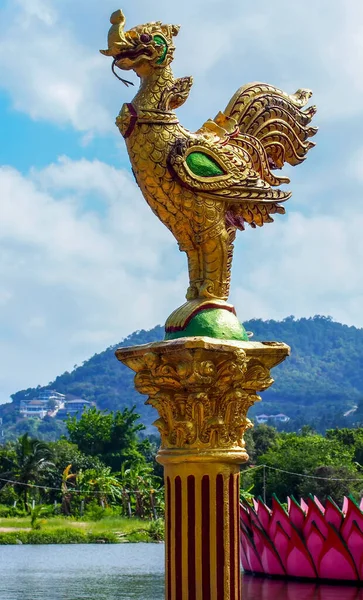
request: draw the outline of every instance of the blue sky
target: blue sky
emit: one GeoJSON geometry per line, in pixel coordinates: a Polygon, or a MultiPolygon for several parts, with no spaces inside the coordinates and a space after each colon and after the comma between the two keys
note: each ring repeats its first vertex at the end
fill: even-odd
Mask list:
{"type": "Polygon", "coordinates": [[[154,217],[134,184],[122,138],[113,123],[123,102],[131,100],[133,93],[111,75],[110,62],[97,51],[106,46],[110,12],[123,7],[129,27],[152,19],[182,25],[176,41],[175,75],[193,75],[195,82],[188,102],[178,111],[181,122],[193,131],[224,107],[237,88],[251,81],[267,81],[291,93],[302,86],[314,90],[313,102],[318,105],[316,147],[302,166],[288,170],[293,193],[285,216],[278,216],[273,224],[237,236],[231,296],[241,320],[322,314],[362,328],[363,286],[363,154],[362,131],[363,3],[359,0],[306,0],[303,4],[286,0],[232,0],[136,1],[120,6],[109,0],[2,0],[0,7],[0,358],[0,403],[21,388],[45,383],[135,330],[163,323],[170,312],[182,303],[187,283],[185,256],[179,253],[171,235],[154,217]]]}

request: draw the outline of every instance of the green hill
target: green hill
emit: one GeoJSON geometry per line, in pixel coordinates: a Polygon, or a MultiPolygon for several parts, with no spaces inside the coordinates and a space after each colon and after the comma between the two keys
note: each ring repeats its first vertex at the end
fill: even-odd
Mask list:
{"type": "MultiPolygon", "coordinates": [[[[286,342],[292,349],[291,357],[273,371],[275,382],[271,389],[263,394],[263,402],[256,405],[251,411],[252,415],[262,413],[275,414],[281,411],[291,418],[286,428],[295,429],[310,423],[320,431],[328,427],[351,425],[360,410],[345,418],[343,414],[358,404],[363,396],[363,330],[340,324],[327,317],[316,316],[312,318],[295,319],[289,316],[282,321],[252,320],[244,323],[247,330],[254,333],[253,339],[257,341],[269,340],[286,342]]],[[[143,404],[145,399],[136,392],[133,385],[133,373],[116,360],[114,352],[117,347],[141,344],[163,339],[163,328],[158,326],[151,330],[134,332],[123,341],[94,356],[72,371],[58,376],[51,385],[19,391],[12,395],[12,409],[16,409],[23,398],[36,397],[40,390],[49,388],[95,402],[99,408],[113,410],[134,405],[145,425],[149,426],[156,417],[154,409],[143,404]]],[[[7,404],[7,413],[14,412],[7,404]]]]}

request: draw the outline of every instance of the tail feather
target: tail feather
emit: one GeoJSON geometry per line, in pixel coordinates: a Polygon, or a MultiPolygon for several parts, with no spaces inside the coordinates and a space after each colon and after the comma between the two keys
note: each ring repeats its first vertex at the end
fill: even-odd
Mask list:
{"type": "Polygon", "coordinates": [[[257,138],[261,143],[265,150],[272,168],[281,168],[285,162],[295,166],[304,161],[307,152],[315,145],[307,139],[316,134],[317,128],[309,125],[316,111],[316,107],[312,106],[302,111],[312,94],[310,90],[299,90],[293,95],[289,95],[271,85],[255,83],[240,88],[233,97],[224,112],[225,118],[233,119],[237,124],[241,133],[257,138]]]}

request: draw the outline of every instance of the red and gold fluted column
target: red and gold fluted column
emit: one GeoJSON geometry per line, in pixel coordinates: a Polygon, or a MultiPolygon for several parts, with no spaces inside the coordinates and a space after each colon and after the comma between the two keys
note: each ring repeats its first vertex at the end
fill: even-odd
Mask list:
{"type": "Polygon", "coordinates": [[[273,382],[269,370],[287,357],[289,349],[285,344],[224,341],[210,338],[194,337],[116,350],[117,358],[136,372],[135,385],[138,391],[149,396],[148,402],[158,410],[159,417],[155,422],[161,436],[161,446],[157,459],[164,467],[166,508],[165,524],[166,562],[166,600],[241,600],[239,547],[239,465],[248,459],[242,434],[251,426],[246,414],[250,406],[260,399],[256,392],[267,389],[273,382]]]}
{"type": "Polygon", "coordinates": [[[239,529],[238,504],[239,488],[239,466],[228,468],[221,463],[212,463],[206,468],[205,464],[191,463],[168,465],[165,469],[166,501],[166,598],[176,600],[202,600],[235,599],[240,598],[239,529]]]}

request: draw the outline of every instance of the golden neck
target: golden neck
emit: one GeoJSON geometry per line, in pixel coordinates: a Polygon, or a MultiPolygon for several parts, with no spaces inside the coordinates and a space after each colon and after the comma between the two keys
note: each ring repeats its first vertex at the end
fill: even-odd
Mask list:
{"type": "Polygon", "coordinates": [[[172,85],[175,80],[170,66],[162,68],[155,68],[148,73],[140,76],[141,82],[139,90],[132,102],[133,106],[138,110],[147,110],[158,109],[161,98],[163,92],[172,85]]]}

